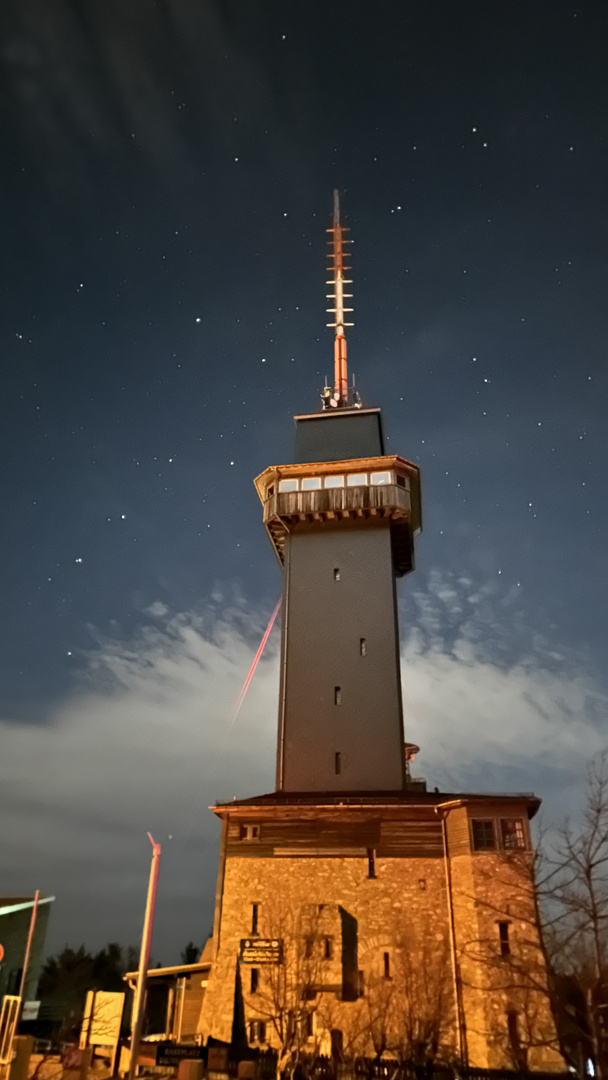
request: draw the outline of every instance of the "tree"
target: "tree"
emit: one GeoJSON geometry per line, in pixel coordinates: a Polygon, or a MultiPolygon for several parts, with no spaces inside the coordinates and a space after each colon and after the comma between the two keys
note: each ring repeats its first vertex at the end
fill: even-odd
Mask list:
{"type": "Polygon", "coordinates": [[[278,895],[273,903],[264,906],[262,929],[265,937],[276,944],[275,961],[256,965],[242,964],[240,973],[247,1021],[250,1029],[250,1041],[266,1042],[277,1050],[277,1076],[292,1075],[303,1055],[319,1050],[322,1032],[315,1028],[314,1020],[332,961],[338,963],[333,954],[333,939],[328,930],[328,913],[323,911],[324,905],[311,905],[295,908],[278,895]],[[264,1038],[260,1037],[260,1024],[264,1025],[264,1038]]]}
{"type": "Polygon", "coordinates": [[[138,967],[138,950],[133,947],[124,949],[116,943],[111,943],[95,954],[88,952],[83,944],[76,950],[66,946],[58,955],[47,958],[42,970],[38,988],[40,998],[53,1007],[56,1014],[62,1018],[61,1022],[63,1027],[67,1025],[75,1030],[79,1029],[82,1018],[87,990],[125,991],[126,987],[123,978],[126,971],[138,967]]]}
{"type": "Polygon", "coordinates": [[[181,963],[185,965],[194,964],[198,961],[202,951],[200,947],[197,947],[191,940],[182,950],[180,955],[181,963]]]}
{"type": "MultiPolygon", "coordinates": [[[[588,773],[583,813],[579,825],[568,821],[552,841],[546,839],[544,856],[539,875],[539,888],[543,901],[545,937],[553,968],[558,975],[573,978],[586,997],[595,1052],[597,1072],[601,1080],[608,1075],[607,1049],[602,1040],[602,1018],[608,1006],[608,751],[592,758],[588,773]]],[[[581,1039],[587,1033],[581,1029],[581,1039]]]]}

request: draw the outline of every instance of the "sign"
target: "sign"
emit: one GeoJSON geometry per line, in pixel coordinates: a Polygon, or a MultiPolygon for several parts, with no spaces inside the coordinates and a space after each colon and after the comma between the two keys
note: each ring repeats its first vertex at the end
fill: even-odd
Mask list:
{"type": "Polygon", "coordinates": [[[116,1046],[119,1040],[125,996],[124,992],[89,991],[87,995],[80,1037],[80,1048],[83,1049],[88,1046],[116,1046]]]}
{"type": "Polygon", "coordinates": [[[282,941],[278,939],[248,938],[240,941],[240,960],[245,963],[257,964],[280,963],[282,959],[282,941]]]}
{"type": "Polygon", "coordinates": [[[157,1045],[156,1065],[176,1065],[183,1060],[205,1060],[205,1047],[193,1044],[179,1044],[171,1042],[159,1042],[157,1045]]]}
{"type": "Polygon", "coordinates": [[[24,1001],[21,1017],[21,1021],[34,1021],[38,1019],[41,1002],[39,1001],[24,1001]]]}

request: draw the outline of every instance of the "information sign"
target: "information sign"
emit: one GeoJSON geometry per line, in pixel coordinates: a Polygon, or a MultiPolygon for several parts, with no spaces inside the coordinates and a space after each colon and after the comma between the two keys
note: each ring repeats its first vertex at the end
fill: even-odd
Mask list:
{"type": "Polygon", "coordinates": [[[254,964],[273,964],[280,963],[282,958],[282,943],[281,939],[249,938],[240,941],[240,958],[242,962],[254,964]]]}
{"type": "Polygon", "coordinates": [[[205,1047],[193,1044],[180,1044],[172,1042],[158,1042],[157,1047],[156,1066],[178,1064],[183,1060],[205,1060],[205,1047]]]}

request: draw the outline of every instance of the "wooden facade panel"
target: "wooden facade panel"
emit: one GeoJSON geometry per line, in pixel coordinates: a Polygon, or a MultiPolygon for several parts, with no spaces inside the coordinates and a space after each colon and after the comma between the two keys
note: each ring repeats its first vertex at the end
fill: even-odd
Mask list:
{"type": "Polygon", "coordinates": [[[458,807],[448,812],[446,819],[446,826],[448,845],[450,856],[454,856],[470,852],[470,845],[469,822],[466,807],[458,807]]]}

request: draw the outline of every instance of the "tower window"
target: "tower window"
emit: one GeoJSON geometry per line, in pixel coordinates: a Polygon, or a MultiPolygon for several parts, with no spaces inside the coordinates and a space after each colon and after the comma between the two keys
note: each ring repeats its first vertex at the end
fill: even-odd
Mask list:
{"type": "Polygon", "coordinates": [[[367,486],[368,482],[368,477],[366,473],[355,473],[347,475],[346,480],[347,486],[351,487],[360,486],[367,486]]]}
{"type": "Polygon", "coordinates": [[[389,952],[384,952],[383,956],[384,978],[389,979],[391,978],[390,961],[390,956],[389,952]]]}
{"type": "Polygon", "coordinates": [[[341,687],[336,686],[334,690],[334,703],[339,706],[342,702],[341,687]]]}
{"type": "Polygon", "coordinates": [[[524,825],[522,819],[501,819],[501,828],[502,844],[505,849],[521,849],[525,848],[525,840],[524,825]]]}
{"type": "Polygon", "coordinates": [[[240,840],[260,840],[260,825],[250,825],[240,824],[240,840]]]}
{"type": "Polygon", "coordinates": [[[267,491],[267,497],[269,498],[273,496],[275,490],[274,485],[269,485],[267,491]]]}
{"type": "Polygon", "coordinates": [[[341,752],[336,752],[334,756],[334,766],[336,775],[341,775],[341,752]]]}
{"type": "Polygon", "coordinates": [[[472,833],[473,847],[475,851],[490,850],[496,849],[496,841],[494,827],[494,822],[491,820],[472,820],[472,833]]]}
{"type": "Polygon", "coordinates": [[[305,938],[305,958],[312,958],[314,946],[314,942],[312,937],[309,936],[305,938]]]}
{"type": "Polygon", "coordinates": [[[407,485],[405,477],[397,473],[396,477],[396,481],[397,485],[405,489],[407,485]]]}
{"type": "Polygon", "coordinates": [[[306,491],[317,490],[321,488],[321,477],[307,477],[302,479],[301,484],[301,490],[306,491]]]}
{"type": "Polygon", "coordinates": [[[376,878],[375,855],[375,849],[369,848],[367,849],[368,869],[368,878],[372,879],[376,878]]]}
{"type": "Polygon", "coordinates": [[[333,476],[326,476],[324,481],[324,485],[326,489],[331,489],[340,488],[344,487],[344,475],[335,475],[333,476]]]}
{"type": "Polygon", "coordinates": [[[299,483],[298,479],[281,479],[278,486],[279,493],[287,493],[294,492],[298,491],[298,487],[299,483]]]}
{"type": "Polygon", "coordinates": [[[327,960],[331,960],[333,955],[333,943],[331,937],[325,937],[324,942],[324,958],[327,960]]]}
{"type": "Polygon", "coordinates": [[[498,922],[499,939],[501,956],[505,957],[510,954],[509,923],[505,921],[498,922]]]}
{"type": "Polygon", "coordinates": [[[364,970],[358,970],[358,992],[359,996],[363,996],[365,991],[365,975],[364,970]]]}
{"type": "Polygon", "coordinates": [[[257,935],[259,928],[259,913],[260,903],[252,903],[251,908],[251,933],[257,935]]]}
{"type": "Polygon", "coordinates": [[[508,1038],[512,1054],[519,1067],[524,1065],[524,1053],[522,1049],[521,1041],[519,1031],[518,1015],[516,1011],[511,1010],[507,1012],[507,1024],[508,1038]]]}
{"type": "Polygon", "coordinates": [[[370,482],[372,486],[389,485],[392,481],[392,473],[389,471],[378,471],[370,474],[370,482]]]}
{"type": "Polygon", "coordinates": [[[250,992],[253,994],[257,992],[259,984],[259,969],[254,967],[255,968],[251,968],[250,977],[250,992]]]}
{"type": "Polygon", "coordinates": [[[340,573],[340,569],[338,568],[334,568],[334,579],[335,581],[339,581],[341,576],[340,573]]]}
{"type": "Polygon", "coordinates": [[[367,653],[367,649],[366,640],[365,638],[360,638],[360,656],[365,657],[367,653]]]}

